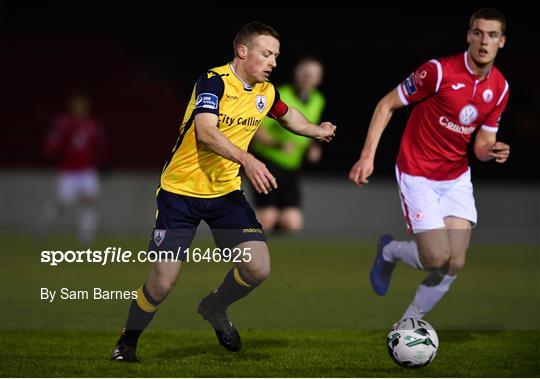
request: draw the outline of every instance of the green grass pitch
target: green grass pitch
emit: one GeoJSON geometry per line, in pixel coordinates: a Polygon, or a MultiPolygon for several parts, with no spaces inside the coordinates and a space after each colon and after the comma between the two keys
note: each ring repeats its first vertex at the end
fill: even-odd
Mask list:
{"type": "MultiPolygon", "coordinates": [[[[0,376],[97,377],[423,377],[528,377],[540,375],[540,254],[538,246],[490,246],[473,244],[469,252],[468,263],[449,293],[427,319],[437,330],[441,341],[438,355],[432,364],[419,370],[402,369],[393,363],[386,352],[385,340],[387,331],[405,310],[424,274],[401,264],[396,271],[389,294],[380,298],[371,292],[368,276],[374,253],[374,243],[334,238],[272,238],[269,242],[272,258],[272,274],[265,283],[248,297],[231,307],[230,314],[243,337],[243,349],[237,353],[229,353],[220,346],[208,324],[196,314],[197,301],[220,283],[228,268],[224,263],[189,263],[184,265],[177,287],[161,307],[151,327],[141,337],[138,353],[142,363],[131,365],[109,361],[111,351],[125,320],[130,300],[105,301],[91,300],[47,302],[40,300],[40,288],[90,290],[94,287],[115,290],[134,290],[145,280],[148,269],[146,264],[112,264],[102,267],[95,264],[64,264],[54,268],[40,262],[40,251],[45,250],[64,250],[76,248],[76,241],[68,237],[57,237],[39,243],[23,235],[2,233],[0,289],[0,376]]],[[[144,236],[103,236],[94,247],[117,246],[135,251],[147,248],[144,236]]],[[[195,243],[201,246],[213,246],[202,239],[195,243]]]]}

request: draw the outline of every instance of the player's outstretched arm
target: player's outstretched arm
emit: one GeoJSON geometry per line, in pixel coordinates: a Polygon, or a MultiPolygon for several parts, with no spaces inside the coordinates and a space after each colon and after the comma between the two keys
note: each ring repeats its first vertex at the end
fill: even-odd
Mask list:
{"type": "Polygon", "coordinates": [[[505,163],[509,157],[510,153],[510,146],[505,143],[496,141],[496,133],[492,132],[482,129],[480,129],[477,134],[475,139],[474,150],[476,156],[479,160],[484,161],[488,161],[494,159],[498,163],[505,163]]]}
{"type": "Polygon", "coordinates": [[[218,120],[218,116],[212,113],[200,113],[195,116],[195,128],[197,141],[202,143],[216,154],[242,165],[248,178],[252,183],[257,192],[266,194],[274,188],[277,188],[277,183],[275,178],[268,170],[265,165],[249,153],[242,150],[235,145],[217,128],[218,120]]]}
{"type": "Polygon", "coordinates": [[[404,106],[399,97],[397,90],[395,88],[378,102],[372,117],[362,151],[359,159],[352,167],[349,174],[349,179],[360,186],[367,184],[369,176],[372,174],[374,167],[374,159],[381,136],[392,116],[394,111],[404,106]]]}
{"type": "Polygon", "coordinates": [[[329,122],[324,122],[319,125],[315,125],[309,122],[300,111],[292,107],[288,109],[286,114],[278,120],[282,126],[294,133],[300,135],[312,138],[322,142],[330,142],[335,134],[336,126],[329,122]]]}

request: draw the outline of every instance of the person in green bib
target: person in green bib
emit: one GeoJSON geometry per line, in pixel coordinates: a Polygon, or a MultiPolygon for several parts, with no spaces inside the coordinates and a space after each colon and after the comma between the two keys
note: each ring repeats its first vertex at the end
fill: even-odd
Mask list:
{"type": "MultiPolygon", "coordinates": [[[[278,229],[290,231],[297,231],[303,228],[303,216],[301,208],[301,194],[299,186],[298,172],[301,167],[305,157],[312,163],[318,162],[321,157],[321,149],[319,145],[308,138],[294,134],[283,128],[273,119],[266,118],[255,134],[251,147],[252,152],[262,161],[275,176],[279,186],[267,195],[253,191],[257,217],[264,230],[278,229]]],[[[293,84],[285,84],[278,87],[281,99],[290,106],[300,110],[311,123],[318,124],[325,106],[325,98],[321,92],[317,90],[322,81],[323,75],[323,67],[320,61],[312,57],[306,57],[299,60],[295,66],[293,84]]]]}

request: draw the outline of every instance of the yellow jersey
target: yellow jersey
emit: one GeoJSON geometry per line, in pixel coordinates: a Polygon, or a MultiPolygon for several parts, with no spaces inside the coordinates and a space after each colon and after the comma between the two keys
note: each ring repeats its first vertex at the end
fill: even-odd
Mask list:
{"type": "Polygon", "coordinates": [[[247,151],[250,142],[259,126],[269,112],[272,117],[279,118],[286,113],[286,106],[279,102],[279,94],[271,83],[265,82],[250,86],[242,81],[235,73],[231,63],[209,70],[200,77],[195,85],[179,131],[179,136],[169,159],[163,169],[160,182],[161,188],[173,193],[200,198],[212,198],[221,196],[241,188],[241,180],[239,174],[240,165],[215,153],[197,141],[195,130],[195,115],[199,113],[212,113],[218,116],[218,128],[230,141],[242,150],[247,151]]]}

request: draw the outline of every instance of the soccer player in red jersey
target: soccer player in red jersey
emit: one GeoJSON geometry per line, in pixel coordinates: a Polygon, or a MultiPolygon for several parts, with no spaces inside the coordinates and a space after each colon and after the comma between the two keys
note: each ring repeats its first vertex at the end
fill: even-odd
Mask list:
{"type": "Polygon", "coordinates": [[[47,157],[55,161],[59,172],[55,199],[44,210],[42,227],[49,228],[57,219],[61,212],[78,203],[80,207],[79,222],[79,239],[84,244],[88,244],[93,240],[97,224],[97,216],[95,208],[96,199],[99,193],[99,182],[97,172],[97,166],[103,162],[106,152],[106,142],[104,132],[99,123],[92,117],[90,109],[90,101],[86,95],[77,94],[70,97],[68,105],[68,111],[57,116],[44,142],[44,150],[47,157]]]}
{"type": "Polygon", "coordinates": [[[509,98],[509,86],[501,73],[493,64],[499,49],[504,47],[506,22],[504,15],[491,7],[476,11],[471,17],[467,36],[468,48],[466,52],[453,56],[431,60],[423,64],[395,89],[386,95],[378,104],[374,112],[360,158],[351,169],[349,179],[360,186],[366,185],[374,167],[374,159],[378,142],[394,111],[410,104],[415,105],[409,118],[402,139],[396,165],[396,172],[402,205],[409,231],[414,234],[414,241],[397,241],[387,234],[379,239],[377,255],[370,274],[372,287],[377,294],[382,296],[387,292],[395,265],[400,260],[409,265],[429,272],[402,318],[423,318],[443,297],[464,265],[472,228],[476,224],[477,218],[467,154],[467,146],[475,131],[474,150],[476,157],[482,161],[494,160],[498,163],[505,163],[510,153],[510,146],[497,140],[499,121],[509,98]]]}

